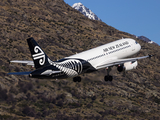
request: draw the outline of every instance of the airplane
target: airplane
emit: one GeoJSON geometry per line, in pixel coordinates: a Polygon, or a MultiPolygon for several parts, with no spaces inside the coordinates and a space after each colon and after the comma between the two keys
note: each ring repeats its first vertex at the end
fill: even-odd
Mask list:
{"type": "Polygon", "coordinates": [[[33,61],[31,61],[25,60],[27,61],[15,60],[9,62],[18,63],[25,63],[25,64],[34,66],[36,68],[34,71],[26,72],[17,72],[7,73],[10,75],[30,75],[28,76],[33,78],[48,79],[63,79],[67,78],[72,77],[74,82],[81,82],[81,78],[79,75],[86,73],[90,73],[96,71],[100,69],[105,68],[107,69],[107,74],[104,78],[105,81],[112,81],[113,77],[109,74],[113,66],[116,66],[118,71],[120,72],[124,72],[129,70],[136,69],[136,68],[138,64],[137,60],[145,58],[150,58],[153,56],[151,55],[133,58],[125,58],[135,54],[141,50],[141,45],[134,40],[135,39],[127,38],[123,38],[119,40],[112,42],[106,44],[86,51],[69,56],[59,60],[55,61],[50,60],[50,59],[33,38],[32,37],[27,39],[27,41],[31,54],[33,61]]]}

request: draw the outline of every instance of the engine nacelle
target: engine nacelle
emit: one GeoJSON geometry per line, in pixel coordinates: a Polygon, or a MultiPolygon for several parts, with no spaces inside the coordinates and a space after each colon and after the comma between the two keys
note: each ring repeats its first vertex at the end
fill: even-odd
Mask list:
{"type": "Polygon", "coordinates": [[[138,64],[138,62],[136,61],[132,61],[134,62],[127,62],[122,65],[118,66],[117,69],[119,72],[126,71],[134,69],[136,69],[136,68],[138,64]]]}

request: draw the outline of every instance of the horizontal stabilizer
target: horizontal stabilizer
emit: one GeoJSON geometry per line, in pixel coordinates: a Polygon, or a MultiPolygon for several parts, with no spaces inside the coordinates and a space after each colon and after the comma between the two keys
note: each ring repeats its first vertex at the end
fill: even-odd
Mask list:
{"type": "Polygon", "coordinates": [[[9,62],[16,63],[21,63],[34,66],[34,65],[33,61],[25,60],[13,60],[9,62]]]}
{"type": "Polygon", "coordinates": [[[11,72],[13,73],[8,73],[8,75],[28,75],[32,72],[11,72]]]}

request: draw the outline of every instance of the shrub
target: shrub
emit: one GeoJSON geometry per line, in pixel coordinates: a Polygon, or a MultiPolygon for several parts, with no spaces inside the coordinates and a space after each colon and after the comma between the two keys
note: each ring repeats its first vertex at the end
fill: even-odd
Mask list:
{"type": "Polygon", "coordinates": [[[94,96],[91,98],[93,101],[96,100],[97,97],[95,96],[94,96]]]}
{"type": "Polygon", "coordinates": [[[8,98],[7,94],[7,90],[6,89],[2,89],[0,86],[0,100],[6,100],[8,98]]]}
{"type": "Polygon", "coordinates": [[[9,93],[7,99],[7,103],[9,104],[17,102],[16,101],[12,94],[10,93],[9,93]]]}
{"type": "Polygon", "coordinates": [[[12,85],[9,91],[10,93],[14,93],[16,96],[18,94],[18,90],[14,87],[12,85]]]}
{"type": "Polygon", "coordinates": [[[93,106],[90,102],[88,105],[87,103],[87,108],[89,108],[93,107],[93,106]]]}
{"type": "Polygon", "coordinates": [[[21,82],[19,80],[18,85],[20,87],[19,91],[20,89],[20,93],[21,92],[27,93],[28,90],[32,90],[33,88],[33,87],[32,83],[29,83],[21,82]]]}
{"type": "Polygon", "coordinates": [[[27,106],[23,108],[22,113],[28,116],[35,117],[35,112],[34,108],[31,108],[27,106]]]}
{"type": "Polygon", "coordinates": [[[59,94],[61,95],[57,95],[56,100],[62,99],[63,101],[65,99],[66,95],[64,94],[59,94]]]}
{"type": "Polygon", "coordinates": [[[63,106],[63,102],[64,101],[60,100],[57,102],[57,106],[62,107],[63,106]]]}

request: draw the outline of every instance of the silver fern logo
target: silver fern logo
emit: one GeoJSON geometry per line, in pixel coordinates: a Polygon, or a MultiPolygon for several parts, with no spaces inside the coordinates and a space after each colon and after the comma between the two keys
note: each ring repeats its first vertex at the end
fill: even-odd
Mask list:
{"type": "Polygon", "coordinates": [[[48,58],[48,62],[52,65],[59,69],[59,70],[63,72],[70,77],[76,76],[81,73],[83,68],[82,64],[79,60],[73,59],[69,59],[62,62],[53,62],[49,59],[48,58]]]}
{"type": "Polygon", "coordinates": [[[36,54],[32,55],[33,59],[35,60],[39,59],[39,63],[40,65],[44,65],[45,61],[45,55],[41,48],[39,46],[35,46],[34,51],[36,54]]]}

